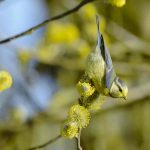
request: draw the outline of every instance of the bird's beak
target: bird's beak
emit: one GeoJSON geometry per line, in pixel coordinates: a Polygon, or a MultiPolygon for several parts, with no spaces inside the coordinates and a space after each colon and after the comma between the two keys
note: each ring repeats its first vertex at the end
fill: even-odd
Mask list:
{"type": "Polygon", "coordinates": [[[126,96],[122,97],[125,99],[123,100],[127,100],[127,97],[126,96]]]}

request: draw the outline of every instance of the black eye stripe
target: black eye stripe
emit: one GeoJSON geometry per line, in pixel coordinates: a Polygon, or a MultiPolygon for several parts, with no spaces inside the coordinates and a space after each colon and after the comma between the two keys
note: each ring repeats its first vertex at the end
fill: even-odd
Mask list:
{"type": "Polygon", "coordinates": [[[119,86],[119,91],[122,92],[122,90],[119,86]]]}
{"type": "Polygon", "coordinates": [[[120,79],[118,77],[117,79],[117,83],[119,91],[122,92],[121,84],[124,82],[120,79]]]}

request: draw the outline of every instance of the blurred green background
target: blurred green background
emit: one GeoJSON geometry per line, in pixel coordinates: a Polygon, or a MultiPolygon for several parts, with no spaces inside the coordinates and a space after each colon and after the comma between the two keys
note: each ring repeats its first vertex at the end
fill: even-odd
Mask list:
{"type": "MultiPolygon", "coordinates": [[[[6,101],[6,97],[8,102],[4,104],[0,103],[0,150],[21,150],[44,143],[59,134],[61,125],[66,116],[70,106],[78,102],[79,95],[76,89],[76,84],[84,72],[85,61],[90,51],[95,48],[97,35],[96,30],[95,16],[99,13],[100,19],[100,27],[110,51],[116,72],[127,84],[129,89],[129,93],[127,101],[119,99],[106,98],[107,100],[100,110],[92,114],[91,122],[89,126],[83,130],[81,138],[81,144],[84,150],[150,150],[150,0],[144,0],[140,1],[134,0],[127,0],[125,6],[120,8],[113,6],[102,0],[98,0],[84,6],[78,11],[71,15],[50,23],[42,31],[41,38],[37,42],[36,46],[32,47],[28,47],[24,42],[20,44],[13,42],[6,49],[15,48],[11,52],[16,54],[17,64],[19,64],[20,77],[24,80],[23,85],[28,82],[27,86],[17,86],[18,73],[15,77],[13,87],[0,95],[0,100],[6,101]],[[17,95],[20,90],[25,96],[22,104],[18,106],[16,102],[12,101],[9,93],[17,95]],[[47,91],[47,96],[43,96],[45,91],[47,91]],[[33,86],[33,82],[39,83],[33,86]],[[33,94],[34,89],[38,90],[33,94]],[[9,95],[3,98],[2,95],[9,95]],[[49,90],[52,94],[48,95],[49,90]],[[36,111],[32,112],[36,107],[36,111]],[[42,84],[43,82],[48,84],[42,84]]],[[[53,16],[74,7],[81,1],[74,0],[48,0],[43,2],[45,6],[41,9],[47,9],[47,16],[53,16]]],[[[46,150],[77,150],[75,140],[61,139],[43,149],[46,150]]],[[[19,102],[22,101],[22,97],[16,96],[19,102]]],[[[34,15],[29,17],[34,19],[34,15]]],[[[31,2],[28,2],[29,7],[31,2]]],[[[34,9],[34,4],[31,8],[34,9]]]]}

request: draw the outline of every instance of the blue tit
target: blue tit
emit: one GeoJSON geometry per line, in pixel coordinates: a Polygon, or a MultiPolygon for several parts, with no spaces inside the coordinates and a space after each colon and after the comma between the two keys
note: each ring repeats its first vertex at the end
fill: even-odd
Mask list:
{"type": "Polygon", "coordinates": [[[96,16],[96,20],[98,32],[97,44],[96,49],[93,50],[89,55],[87,59],[86,68],[85,73],[86,71],[86,74],[92,81],[97,91],[102,94],[108,96],[115,98],[122,98],[126,99],[128,93],[128,89],[125,83],[117,76],[113,66],[111,57],[108,49],[105,44],[104,39],[102,34],[100,34],[99,24],[99,20],[98,16],[96,16]]]}

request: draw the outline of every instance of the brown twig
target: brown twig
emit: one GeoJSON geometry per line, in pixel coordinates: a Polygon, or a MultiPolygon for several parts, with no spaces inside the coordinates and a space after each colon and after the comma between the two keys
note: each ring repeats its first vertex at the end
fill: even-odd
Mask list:
{"type": "Polygon", "coordinates": [[[81,143],[81,129],[79,129],[79,131],[78,135],[76,139],[77,139],[77,150],[82,150],[81,143]]]}
{"type": "Polygon", "coordinates": [[[90,2],[94,1],[96,0],[82,0],[78,5],[71,9],[65,12],[50,18],[45,20],[37,25],[34,26],[20,33],[13,36],[0,41],[0,44],[3,44],[11,41],[15,39],[19,38],[28,34],[30,34],[39,28],[49,23],[49,22],[53,22],[52,21],[60,19],[73,13],[77,11],[83,6],[90,2]]]}
{"type": "Polygon", "coordinates": [[[49,145],[54,142],[61,138],[61,135],[58,135],[58,136],[53,139],[52,139],[45,143],[41,145],[36,146],[28,149],[26,150],[36,150],[46,147],[48,145],[49,145]]]}

